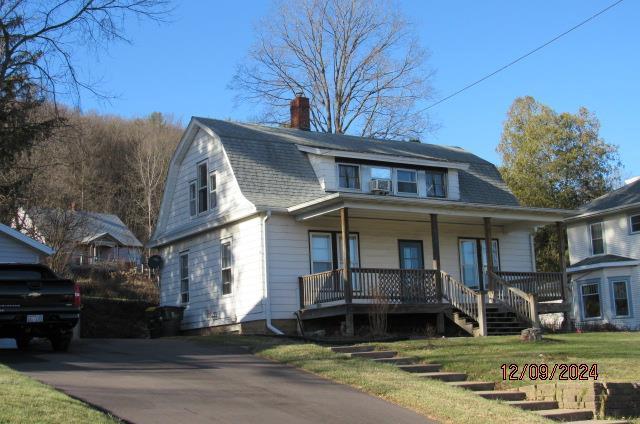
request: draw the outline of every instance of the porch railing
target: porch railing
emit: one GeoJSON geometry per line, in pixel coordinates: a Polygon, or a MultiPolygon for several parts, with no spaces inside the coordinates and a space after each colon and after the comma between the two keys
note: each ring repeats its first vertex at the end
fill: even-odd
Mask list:
{"type": "Polygon", "coordinates": [[[493,292],[494,300],[502,304],[520,319],[535,327],[539,327],[539,319],[537,309],[537,296],[532,293],[527,293],[511,285],[501,278],[496,272],[491,275],[494,285],[494,290],[493,292]]]}
{"type": "Polygon", "coordinates": [[[529,294],[535,294],[539,302],[562,300],[563,296],[562,277],[562,273],[556,272],[495,272],[495,275],[508,285],[529,294]]]}
{"type": "MultiPolygon", "coordinates": [[[[420,269],[351,268],[352,296],[354,300],[383,300],[388,303],[409,304],[440,303],[442,290],[438,283],[437,271],[420,269]]],[[[300,304],[303,308],[311,305],[344,300],[343,269],[339,269],[299,277],[300,304]]]]}
{"type": "Polygon", "coordinates": [[[443,297],[449,300],[451,305],[465,313],[468,316],[476,321],[479,321],[478,294],[477,292],[461,283],[445,272],[441,272],[442,288],[443,297]]]}

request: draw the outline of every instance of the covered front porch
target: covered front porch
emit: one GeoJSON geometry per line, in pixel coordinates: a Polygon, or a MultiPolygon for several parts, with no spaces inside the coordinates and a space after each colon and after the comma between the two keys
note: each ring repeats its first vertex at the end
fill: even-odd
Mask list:
{"type": "MultiPolygon", "coordinates": [[[[390,314],[437,314],[439,331],[445,316],[473,335],[491,334],[492,316],[487,317],[487,310],[497,307],[528,326],[539,326],[539,313],[568,312],[566,274],[563,260],[558,272],[544,273],[536,272],[531,233],[536,226],[554,224],[561,235],[565,231],[560,221],[566,211],[495,207],[488,205],[465,206],[452,202],[417,199],[395,199],[364,195],[345,195],[341,193],[326,201],[292,208],[297,220],[309,228],[309,274],[299,276],[299,316],[303,321],[334,316],[345,316],[346,334],[353,334],[353,315],[368,313],[380,303],[387,304],[385,311],[390,314]]],[[[564,252],[563,238],[557,250],[564,252]]]]}

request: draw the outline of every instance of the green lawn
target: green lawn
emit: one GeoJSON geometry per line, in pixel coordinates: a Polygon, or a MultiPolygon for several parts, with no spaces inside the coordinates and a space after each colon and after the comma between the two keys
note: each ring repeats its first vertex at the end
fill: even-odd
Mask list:
{"type": "Polygon", "coordinates": [[[48,386],[31,379],[0,364],[0,423],[13,424],[21,423],[30,424],[86,423],[99,424],[115,424],[121,422],[110,416],[91,408],[85,404],[66,395],[48,386]]]}
{"type": "MultiPolygon", "coordinates": [[[[326,347],[311,343],[302,343],[289,340],[263,337],[223,336],[192,337],[191,339],[207,343],[248,345],[256,354],[272,360],[292,365],[337,382],[347,384],[413,410],[442,422],[475,424],[479,422],[506,423],[534,423],[549,422],[532,413],[509,407],[499,402],[485,400],[468,391],[451,387],[441,382],[420,378],[399,370],[392,365],[378,364],[368,360],[351,359],[333,353],[326,347]]],[[[468,372],[471,378],[498,382],[502,387],[526,384],[530,382],[502,382],[501,363],[512,363],[520,365],[526,363],[597,363],[601,379],[613,381],[640,381],[640,333],[588,333],[545,336],[545,340],[538,343],[522,343],[515,337],[464,338],[420,340],[376,344],[377,348],[398,350],[401,356],[415,357],[418,362],[435,362],[443,364],[445,370],[468,372]]]]}

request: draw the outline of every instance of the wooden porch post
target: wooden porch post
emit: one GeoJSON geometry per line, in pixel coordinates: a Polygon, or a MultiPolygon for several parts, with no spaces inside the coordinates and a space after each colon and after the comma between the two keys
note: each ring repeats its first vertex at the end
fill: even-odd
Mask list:
{"type": "MultiPolygon", "coordinates": [[[[490,298],[493,299],[493,292],[494,288],[493,279],[491,275],[494,271],[493,257],[492,242],[492,223],[490,217],[485,217],[484,222],[485,244],[487,260],[487,283],[485,288],[490,292],[490,298]]],[[[483,290],[482,286],[480,289],[483,290]]]]}
{"type": "MultiPolygon", "coordinates": [[[[442,280],[441,269],[440,248],[439,239],[438,216],[437,214],[430,214],[431,233],[432,245],[432,267],[436,272],[435,280],[436,282],[436,296],[442,303],[442,280]]],[[[440,312],[437,316],[437,322],[436,329],[438,334],[444,334],[445,330],[444,313],[440,312]]]]}
{"type": "MultiPolygon", "coordinates": [[[[563,222],[556,222],[556,228],[558,240],[558,247],[559,261],[561,276],[562,297],[562,301],[565,307],[567,302],[569,302],[568,277],[567,279],[566,261],[565,250],[566,252],[565,239],[565,227],[563,222]]],[[[563,314],[563,326],[566,330],[570,330],[569,314],[566,310],[563,314]]]]}
{"type": "Polygon", "coordinates": [[[342,243],[343,283],[345,302],[345,310],[346,336],[354,336],[354,323],[352,301],[352,284],[351,271],[349,233],[350,235],[348,208],[344,207],[340,210],[341,225],[342,243]]]}

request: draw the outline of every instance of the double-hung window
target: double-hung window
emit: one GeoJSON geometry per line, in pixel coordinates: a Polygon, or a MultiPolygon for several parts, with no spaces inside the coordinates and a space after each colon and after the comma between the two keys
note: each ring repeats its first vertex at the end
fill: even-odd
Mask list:
{"type": "Polygon", "coordinates": [[[629,296],[627,280],[623,279],[611,279],[612,293],[612,300],[614,311],[615,317],[623,317],[630,316],[629,300],[629,296]]]}
{"type": "Polygon", "coordinates": [[[640,233],[640,214],[635,214],[637,215],[631,215],[629,219],[630,219],[630,232],[633,233],[640,233]]]}
{"type": "Polygon", "coordinates": [[[397,187],[397,192],[403,194],[418,194],[417,183],[417,171],[413,170],[400,170],[400,169],[396,171],[397,187]]]}
{"type": "Polygon", "coordinates": [[[195,180],[189,183],[189,202],[190,216],[193,216],[192,217],[197,215],[197,193],[196,182],[195,180]]]}
{"type": "Polygon", "coordinates": [[[338,169],[339,187],[342,188],[356,190],[361,190],[360,177],[360,168],[358,165],[338,164],[338,169]]]}
{"type": "Polygon", "coordinates": [[[427,170],[426,175],[427,197],[437,197],[442,198],[446,197],[446,171],[432,170],[427,170]]]}
{"type": "Polygon", "coordinates": [[[233,287],[232,263],[233,261],[231,247],[231,240],[226,240],[221,243],[221,266],[222,288],[222,294],[227,295],[232,293],[233,287]]]}
{"type": "Polygon", "coordinates": [[[605,250],[604,240],[603,235],[603,222],[596,222],[589,225],[591,242],[591,250],[593,255],[604,254],[605,250]]]}
{"type": "Polygon", "coordinates": [[[189,302],[189,264],[188,253],[184,253],[179,256],[180,286],[180,299],[183,304],[189,302]]]}
{"type": "Polygon", "coordinates": [[[585,283],[580,286],[580,294],[582,298],[582,311],[584,319],[597,318],[601,318],[601,308],[599,286],[599,282],[595,282],[591,283],[585,283]]]}
{"type": "Polygon", "coordinates": [[[310,236],[311,269],[311,273],[316,273],[330,271],[333,267],[333,254],[332,233],[311,233],[310,236]]]}
{"type": "Polygon", "coordinates": [[[197,165],[197,188],[198,210],[198,214],[208,211],[208,176],[207,163],[203,162],[197,165]]]}
{"type": "Polygon", "coordinates": [[[216,208],[217,206],[217,175],[214,171],[209,174],[209,208],[212,210],[216,208]]]}

